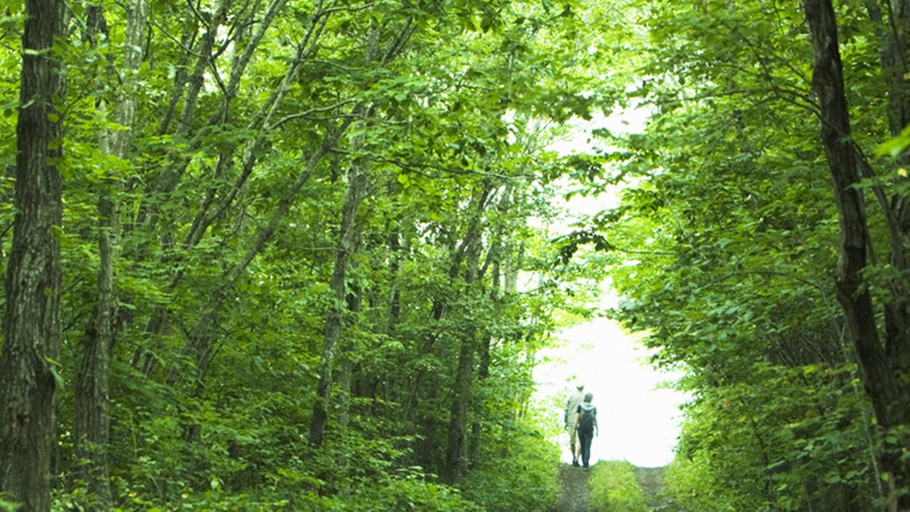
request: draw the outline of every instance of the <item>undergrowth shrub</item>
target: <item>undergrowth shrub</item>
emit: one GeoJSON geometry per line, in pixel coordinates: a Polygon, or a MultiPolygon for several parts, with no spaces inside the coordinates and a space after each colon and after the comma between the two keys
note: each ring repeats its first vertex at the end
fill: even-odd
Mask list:
{"type": "Polygon", "coordinates": [[[592,472],[588,481],[588,486],[590,490],[590,509],[611,512],[647,512],[644,496],[636,478],[634,466],[626,461],[599,461],[592,468],[592,472]]]}
{"type": "MultiPolygon", "coordinates": [[[[126,471],[113,472],[114,510],[123,512],[188,511],[201,512],[230,511],[253,512],[292,511],[296,512],[347,511],[405,511],[478,512],[484,509],[464,498],[459,490],[441,483],[418,467],[400,466],[410,450],[410,438],[389,436],[374,432],[354,418],[343,436],[337,427],[332,429],[319,451],[310,447],[300,429],[305,412],[304,401],[294,402],[291,395],[275,392],[267,398],[277,404],[270,414],[257,415],[263,408],[252,408],[248,415],[218,416],[203,402],[196,403],[196,416],[182,416],[205,425],[197,442],[186,441],[179,416],[160,414],[158,418],[149,414],[137,423],[144,427],[142,444],[137,444],[136,459],[126,471]]],[[[92,502],[82,487],[71,491],[61,490],[55,497],[54,512],[82,510],[81,505],[92,502]]]]}
{"type": "Polygon", "coordinates": [[[560,456],[560,449],[550,436],[545,436],[531,420],[523,418],[504,427],[489,426],[492,430],[485,439],[477,467],[470,473],[463,487],[465,497],[481,505],[489,512],[526,511],[550,511],[558,503],[559,485],[558,471],[560,456]]]}
{"type": "MultiPolygon", "coordinates": [[[[393,469],[389,460],[402,455],[401,451],[393,448],[391,443],[351,436],[344,443],[334,439],[319,454],[302,457],[290,455],[280,467],[273,467],[264,477],[268,484],[232,491],[222,478],[213,475],[203,488],[185,485],[176,497],[159,498],[140,489],[130,489],[124,481],[118,487],[121,491],[116,512],[158,512],[184,510],[198,512],[234,511],[249,512],[265,512],[288,511],[300,512],[355,511],[362,512],[401,511],[482,512],[484,508],[464,498],[458,489],[435,482],[435,477],[424,473],[419,467],[393,469]]],[[[74,496],[62,495],[57,497],[53,511],[76,510],[74,496]]]]}
{"type": "Polygon", "coordinates": [[[696,457],[691,460],[677,456],[666,468],[664,482],[668,493],[685,509],[709,512],[732,512],[738,510],[736,497],[730,488],[714,485],[714,478],[707,464],[703,457],[696,457]]]}

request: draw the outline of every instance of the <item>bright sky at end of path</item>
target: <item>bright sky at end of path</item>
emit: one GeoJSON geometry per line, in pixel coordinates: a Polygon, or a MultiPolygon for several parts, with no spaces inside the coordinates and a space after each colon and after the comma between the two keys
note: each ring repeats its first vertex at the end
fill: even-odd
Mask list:
{"type": "MultiPolygon", "coordinates": [[[[562,427],[565,400],[578,382],[585,383],[585,391],[594,393],[593,404],[597,406],[600,435],[592,442],[592,461],[602,459],[626,460],[639,467],[657,467],[666,465],[673,459],[679,433],[681,414],[679,407],[689,397],[662,385],[680,376],[657,371],[647,363],[647,350],[609,318],[598,317],[590,321],[565,329],[560,335],[566,344],[540,354],[551,361],[539,366],[535,372],[540,402],[548,404],[560,403],[551,417],[562,427]]],[[[606,128],[615,133],[643,131],[646,112],[638,109],[618,112],[610,117],[575,123],[568,137],[551,145],[551,149],[563,154],[593,151],[591,131],[595,128],[606,128]]],[[[614,205],[618,198],[614,193],[599,197],[574,196],[565,206],[572,216],[589,215],[614,205]]],[[[564,432],[559,439],[563,452],[563,461],[570,462],[568,434],[564,432]]],[[[603,308],[616,298],[604,282],[603,308]]],[[[549,226],[557,232],[569,231],[566,226],[549,226]]]]}
{"type": "MultiPolygon", "coordinates": [[[[542,355],[552,360],[539,366],[535,374],[541,396],[559,397],[560,409],[553,412],[552,419],[562,425],[564,401],[578,382],[585,384],[585,391],[594,393],[593,405],[597,406],[600,434],[592,442],[592,460],[626,460],[639,467],[656,467],[668,464],[673,458],[679,432],[680,406],[687,398],[684,394],[661,386],[677,376],[657,371],[647,364],[647,350],[611,320],[604,318],[597,318],[589,322],[566,329],[560,337],[567,341],[563,346],[551,349],[542,355]]],[[[559,435],[564,461],[571,462],[568,446],[568,434],[559,435]]]]}

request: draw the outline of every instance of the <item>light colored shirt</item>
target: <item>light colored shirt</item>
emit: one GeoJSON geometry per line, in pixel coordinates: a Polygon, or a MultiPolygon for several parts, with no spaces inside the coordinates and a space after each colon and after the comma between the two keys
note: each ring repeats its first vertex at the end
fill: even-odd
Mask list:
{"type": "Polygon", "coordinates": [[[581,390],[578,390],[572,394],[567,401],[564,418],[566,426],[568,427],[573,425],[575,420],[575,414],[579,405],[583,402],[584,395],[581,390]]]}

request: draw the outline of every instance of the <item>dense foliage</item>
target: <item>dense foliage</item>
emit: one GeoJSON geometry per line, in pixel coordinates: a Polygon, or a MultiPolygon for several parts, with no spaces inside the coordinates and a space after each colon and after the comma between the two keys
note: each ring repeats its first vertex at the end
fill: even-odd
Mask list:
{"type": "Polygon", "coordinates": [[[57,509],[122,510],[545,510],[555,502],[557,452],[530,399],[537,354],[565,319],[584,313],[606,270],[622,300],[612,315],[630,330],[644,331],[657,365],[686,371],[680,386],[691,393],[676,461],[668,471],[668,486],[693,510],[910,510],[910,198],[908,194],[910,4],[905,1],[656,1],[314,0],[107,1],[11,0],[0,19],[0,127],[13,136],[0,140],[0,248],[5,279],[0,385],[0,504],[16,500],[26,512],[57,509]],[[565,158],[547,148],[566,120],[605,115],[619,107],[649,116],[643,133],[595,132],[601,150],[565,158]],[[620,193],[621,203],[584,221],[574,233],[552,244],[544,227],[558,216],[554,191],[569,182],[580,194],[620,193]],[[576,255],[586,245],[596,252],[583,260],[576,255]]]}
{"type": "MultiPolygon", "coordinates": [[[[272,0],[189,2],[67,2],[67,24],[45,56],[65,72],[66,94],[53,96],[48,122],[64,130],[52,143],[63,155],[43,168],[63,178],[63,221],[53,232],[60,246],[60,355],[45,360],[58,409],[50,474],[57,510],[545,510],[556,501],[557,449],[540,433],[541,416],[528,408],[536,355],[563,319],[585,309],[599,278],[596,268],[555,269],[544,226],[556,216],[549,185],[573,168],[546,147],[565,119],[593,113],[606,91],[595,54],[576,50],[599,38],[582,3],[485,1],[375,2],[272,0]]],[[[11,2],[2,21],[0,60],[1,127],[10,134],[30,104],[19,102],[19,61],[27,2],[11,2]]],[[[16,140],[2,140],[4,264],[11,241],[16,140]]],[[[9,486],[9,496],[30,511],[44,508],[9,486]]],[[[7,339],[4,352],[20,354],[7,339]]]]}
{"type": "MultiPolygon", "coordinates": [[[[677,457],[668,475],[670,487],[691,510],[902,510],[908,493],[906,408],[906,273],[903,253],[909,234],[903,221],[907,174],[900,161],[874,157],[875,149],[900,131],[907,86],[893,82],[908,62],[889,42],[905,39],[907,5],[903,2],[841,2],[836,4],[837,39],[819,40],[819,19],[826,2],[705,2],[679,3],[638,2],[634,11],[647,32],[634,42],[639,65],[628,85],[639,111],[650,116],[643,133],[628,135],[600,131],[603,169],[583,179],[581,192],[595,194],[623,184],[621,205],[594,216],[585,228],[563,242],[565,255],[582,243],[592,243],[605,254],[621,304],[613,313],[629,329],[647,332],[646,343],[657,350],[654,363],[687,372],[679,386],[691,393],[677,457]],[[830,55],[839,48],[850,132],[833,133],[832,98],[837,99],[832,74],[813,82],[824,66],[836,67],[830,55]],[[839,172],[846,160],[864,178],[842,188],[839,172]],[[867,197],[863,211],[845,211],[846,196],[858,190],[867,197]],[[859,311],[866,300],[875,307],[874,317],[859,311]],[[855,243],[860,227],[868,225],[868,234],[855,243]],[[834,150],[845,151],[848,157],[832,158],[834,150]],[[894,395],[879,392],[887,381],[894,395]]],[[[900,155],[901,139],[884,148],[900,155]]]]}

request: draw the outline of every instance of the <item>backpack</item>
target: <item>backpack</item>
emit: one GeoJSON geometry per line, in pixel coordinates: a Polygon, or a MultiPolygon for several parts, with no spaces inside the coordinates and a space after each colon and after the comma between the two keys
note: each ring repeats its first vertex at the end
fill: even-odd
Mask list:
{"type": "Polygon", "coordinates": [[[581,404],[579,407],[579,413],[580,415],[578,427],[578,432],[591,432],[593,431],[596,408],[589,404],[581,404]]]}

